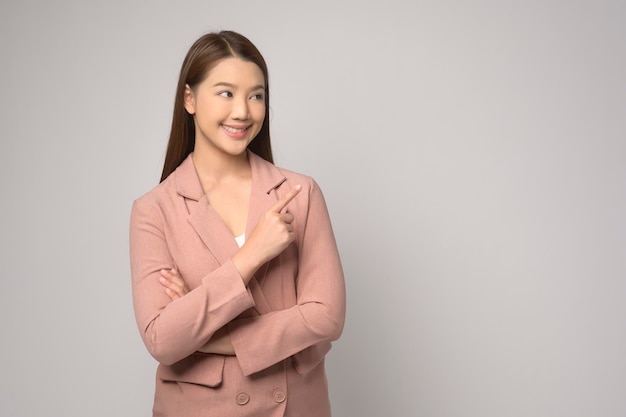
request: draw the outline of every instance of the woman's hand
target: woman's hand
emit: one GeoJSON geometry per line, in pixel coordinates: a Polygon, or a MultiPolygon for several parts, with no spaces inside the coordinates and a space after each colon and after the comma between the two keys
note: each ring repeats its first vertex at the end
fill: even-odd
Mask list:
{"type": "Polygon", "coordinates": [[[164,269],[160,271],[161,275],[159,281],[165,288],[165,293],[173,300],[175,300],[182,297],[189,292],[189,288],[181,276],[175,268],[170,269],[164,269]]]}
{"type": "Polygon", "coordinates": [[[291,213],[284,211],[285,207],[300,191],[302,187],[299,184],[280,199],[277,203],[264,214],[250,235],[246,237],[246,241],[242,247],[232,258],[233,263],[241,275],[246,285],[258,268],[278,255],[295,239],[295,235],[292,224],[294,217],[291,213]]]}

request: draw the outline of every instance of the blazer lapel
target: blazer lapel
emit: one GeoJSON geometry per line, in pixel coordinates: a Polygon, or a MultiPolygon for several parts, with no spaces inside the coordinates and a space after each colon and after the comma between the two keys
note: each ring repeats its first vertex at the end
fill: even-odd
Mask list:
{"type": "Polygon", "coordinates": [[[185,198],[185,202],[188,213],[187,221],[196,232],[205,245],[221,265],[227,261],[234,253],[237,249],[237,245],[232,235],[220,217],[210,206],[201,185],[190,154],[176,170],[176,183],[177,191],[181,196],[185,198]]]}

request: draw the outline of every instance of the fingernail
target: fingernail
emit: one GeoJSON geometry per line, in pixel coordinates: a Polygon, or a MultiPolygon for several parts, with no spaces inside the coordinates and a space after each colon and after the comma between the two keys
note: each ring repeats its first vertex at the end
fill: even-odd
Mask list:
{"type": "Polygon", "coordinates": [[[161,277],[158,279],[162,282],[166,282],[167,280],[163,277],[161,277]]]}

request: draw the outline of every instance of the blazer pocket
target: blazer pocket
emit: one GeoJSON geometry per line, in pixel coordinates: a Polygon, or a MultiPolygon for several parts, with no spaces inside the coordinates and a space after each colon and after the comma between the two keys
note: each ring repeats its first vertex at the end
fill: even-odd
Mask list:
{"type": "Polygon", "coordinates": [[[297,372],[301,375],[305,375],[317,366],[324,358],[331,348],[331,342],[323,342],[309,347],[293,355],[294,366],[297,372]]]}
{"type": "Polygon", "coordinates": [[[225,356],[220,355],[196,353],[170,366],[160,365],[158,371],[158,378],[164,381],[184,382],[213,388],[217,388],[222,384],[225,356]]]}

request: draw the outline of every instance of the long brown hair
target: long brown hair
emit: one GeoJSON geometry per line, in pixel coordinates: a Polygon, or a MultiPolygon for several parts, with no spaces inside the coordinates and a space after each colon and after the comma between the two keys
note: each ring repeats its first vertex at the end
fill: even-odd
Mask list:
{"type": "Polygon", "coordinates": [[[194,150],[195,140],[195,127],[193,116],[187,112],[184,106],[184,96],[185,86],[188,85],[192,88],[203,81],[211,69],[219,60],[230,57],[237,57],[255,63],[263,73],[265,85],[265,118],[260,131],[253,141],[248,145],[248,149],[273,164],[273,159],[270,140],[269,117],[269,95],[268,72],[265,61],[261,54],[251,41],[241,34],[231,31],[222,31],[217,33],[209,33],[199,38],[191,47],[183,61],[176,92],[171,129],[161,180],[165,180],[184,160],[194,150]]]}

